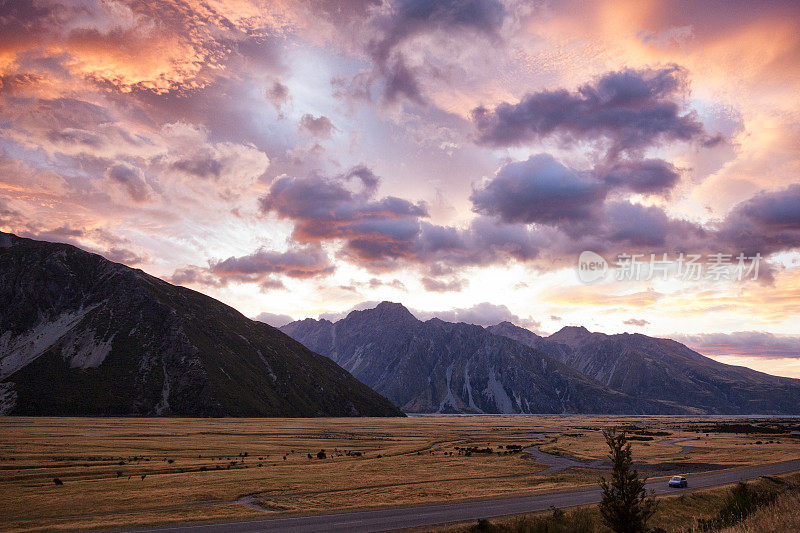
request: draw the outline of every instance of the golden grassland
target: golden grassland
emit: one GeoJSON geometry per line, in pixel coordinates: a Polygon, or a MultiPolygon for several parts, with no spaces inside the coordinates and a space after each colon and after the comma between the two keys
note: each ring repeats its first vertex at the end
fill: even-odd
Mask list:
{"type": "Polygon", "coordinates": [[[150,525],[182,521],[251,519],[278,515],[494,497],[568,489],[597,483],[598,471],[580,468],[539,476],[546,467],[535,463],[522,451],[509,452],[508,446],[540,445],[542,450],[589,460],[605,457],[606,450],[601,428],[636,426],[670,433],[647,442],[633,442],[634,457],[641,462],[712,463],[720,467],[737,467],[800,458],[800,440],[777,436],[704,434],[702,428],[713,421],[663,417],[645,418],[570,416],[490,416],[468,417],[427,416],[402,419],[164,419],[78,418],[0,418],[0,485],[3,489],[0,523],[3,530],[66,529],[150,525]],[[466,452],[466,448],[492,449],[492,453],[466,452]],[[692,439],[672,444],[666,439],[692,439]],[[318,451],[325,450],[325,459],[317,459],[318,451]]]}

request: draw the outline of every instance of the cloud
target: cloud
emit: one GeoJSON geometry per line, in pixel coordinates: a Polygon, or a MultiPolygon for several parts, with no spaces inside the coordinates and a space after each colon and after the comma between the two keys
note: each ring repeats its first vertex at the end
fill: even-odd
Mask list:
{"type": "Polygon", "coordinates": [[[175,270],[172,275],[166,277],[166,280],[177,285],[191,285],[195,284],[214,287],[226,284],[226,281],[221,279],[216,276],[211,274],[207,268],[192,265],[188,265],[175,270]]]}
{"type": "Polygon", "coordinates": [[[427,207],[422,203],[415,204],[396,197],[374,198],[378,182],[377,178],[367,167],[354,167],[344,174],[331,179],[315,175],[304,178],[281,176],[273,182],[267,194],[259,199],[262,212],[270,212],[294,222],[293,239],[298,242],[311,243],[334,239],[345,239],[344,254],[367,263],[399,258],[409,254],[415,238],[420,231],[419,218],[427,216],[427,207]],[[346,186],[353,181],[360,182],[360,190],[352,191],[346,186]]]}
{"type": "Polygon", "coordinates": [[[155,93],[182,92],[205,86],[224,73],[230,65],[243,63],[263,69],[278,70],[281,65],[268,14],[255,11],[242,18],[232,16],[233,9],[225,10],[206,4],[194,6],[177,2],[160,2],[157,9],[146,2],[64,2],[43,0],[36,2],[25,0],[13,3],[0,21],[0,46],[14,54],[35,48],[40,56],[55,62],[66,72],[62,76],[77,80],[88,79],[106,87],[128,92],[137,89],[155,93]]]}
{"type": "Polygon", "coordinates": [[[538,328],[541,324],[531,318],[524,319],[511,312],[506,305],[497,305],[486,302],[482,302],[468,308],[457,308],[449,310],[432,312],[414,310],[410,311],[421,320],[426,320],[434,318],[449,322],[464,322],[484,326],[488,326],[497,324],[501,322],[506,321],[525,327],[538,328]]]}
{"type": "Polygon", "coordinates": [[[784,250],[794,249],[800,246],[800,184],[793,184],[785,188],[768,192],[761,192],[734,207],[721,224],[719,230],[720,238],[734,247],[750,255],[757,253],[765,255],[784,250]]]}
{"type": "Polygon", "coordinates": [[[647,246],[660,247],[666,243],[671,224],[670,220],[660,207],[648,206],[622,201],[609,203],[605,208],[605,216],[607,227],[607,237],[615,243],[622,243],[634,246],[647,246]]]}
{"type": "Polygon", "coordinates": [[[423,92],[420,80],[426,70],[423,65],[412,64],[409,58],[411,54],[404,50],[404,44],[417,37],[439,32],[449,37],[460,35],[480,36],[493,42],[500,41],[500,32],[506,12],[501,2],[494,0],[447,0],[435,2],[420,0],[398,0],[390,4],[387,12],[376,18],[377,36],[370,40],[366,48],[374,66],[375,73],[383,82],[383,97],[386,102],[393,103],[403,98],[419,104],[425,104],[427,99],[423,92]]]}
{"type": "Polygon", "coordinates": [[[680,178],[680,174],[677,168],[670,163],[659,159],[646,159],[644,160],[633,160],[617,161],[605,168],[601,167],[595,171],[609,188],[623,188],[635,193],[650,194],[662,194],[673,188],[680,178]]]}
{"type": "Polygon", "coordinates": [[[106,172],[106,177],[113,182],[122,185],[134,202],[143,202],[148,200],[152,193],[151,189],[145,180],[141,169],[122,163],[116,163],[108,168],[106,172]]]}
{"type": "Polygon", "coordinates": [[[146,254],[139,254],[129,249],[118,247],[112,247],[102,254],[109,260],[131,266],[149,261],[149,256],[146,254]]]}
{"type": "Polygon", "coordinates": [[[329,139],[336,128],[328,117],[324,116],[315,117],[310,114],[306,114],[301,117],[298,128],[301,132],[306,132],[315,137],[323,139],[329,139]]]}
{"type": "Polygon", "coordinates": [[[381,302],[375,301],[364,301],[344,311],[336,312],[328,312],[320,314],[318,318],[320,320],[327,320],[333,322],[335,322],[346,317],[350,312],[374,308],[381,302]]]}
{"type": "Polygon", "coordinates": [[[629,325],[638,327],[642,327],[647,325],[651,323],[650,322],[646,320],[642,319],[631,318],[622,322],[624,323],[622,324],[629,325]]]}
{"type": "Polygon", "coordinates": [[[432,292],[459,292],[468,285],[468,281],[464,279],[458,279],[447,281],[428,277],[424,277],[420,280],[425,290],[432,292]]]}
{"type": "Polygon", "coordinates": [[[278,80],[274,80],[270,86],[265,91],[265,97],[273,106],[279,114],[280,118],[283,118],[283,107],[291,101],[291,95],[288,87],[278,80]]]}
{"type": "Polygon", "coordinates": [[[169,168],[179,171],[187,175],[202,178],[218,178],[222,172],[223,168],[222,161],[216,158],[215,154],[211,150],[206,147],[201,147],[193,156],[189,157],[181,156],[169,164],[169,168]]]}
{"type": "Polygon", "coordinates": [[[732,356],[753,357],[769,359],[800,359],[800,336],[792,335],[777,335],[772,333],[755,331],[743,331],[728,334],[720,333],[711,333],[692,335],[674,335],[670,337],[686,344],[695,350],[705,355],[712,356],[732,356]]]}
{"type": "Polygon", "coordinates": [[[209,271],[222,278],[233,279],[244,281],[261,281],[266,274],[283,274],[290,277],[302,279],[328,275],[333,272],[334,267],[330,262],[328,257],[319,247],[307,246],[302,248],[291,248],[284,252],[261,249],[249,255],[237,257],[232,256],[224,260],[211,262],[209,271]]]}
{"type": "Polygon", "coordinates": [[[606,192],[605,186],[595,178],[565,167],[548,154],[539,154],[521,162],[510,163],[502,167],[494,178],[487,183],[484,187],[473,192],[470,198],[473,203],[473,210],[481,214],[497,216],[505,222],[540,223],[553,224],[561,221],[582,220],[592,217],[605,198],[606,192]]]}
{"type": "Polygon", "coordinates": [[[680,100],[686,89],[686,71],[675,65],[659,69],[627,69],[603,75],[592,84],[582,85],[574,94],[565,90],[543,91],[526,95],[517,104],[501,103],[492,110],[480,106],[473,110],[472,117],[478,132],[478,142],[497,147],[522,145],[554,135],[566,143],[604,139],[609,143],[609,153],[614,155],[624,151],[634,152],[662,141],[686,141],[705,138],[703,126],[694,112],[683,112],[680,100]]]}
{"type": "Polygon", "coordinates": [[[262,292],[268,292],[278,290],[288,290],[282,280],[273,278],[272,277],[268,277],[259,282],[259,286],[262,292]]]}
{"type": "Polygon", "coordinates": [[[277,314],[266,312],[260,312],[254,319],[254,320],[265,323],[276,328],[279,328],[295,320],[291,316],[284,314],[277,314]]]}

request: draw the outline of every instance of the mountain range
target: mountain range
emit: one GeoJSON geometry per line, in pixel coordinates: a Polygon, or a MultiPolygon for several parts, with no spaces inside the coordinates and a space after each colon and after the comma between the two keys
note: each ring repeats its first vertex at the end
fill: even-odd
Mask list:
{"type": "Polygon", "coordinates": [[[293,322],[280,329],[315,351],[329,357],[408,413],[595,413],[622,414],[800,414],[800,380],[772,376],[746,368],[722,364],[704,356],[675,341],[636,334],[609,335],[590,332],[582,327],[567,327],[546,338],[507,322],[486,328],[470,324],[445,322],[436,318],[422,322],[400,304],[384,302],[373,309],[354,311],[337,322],[309,319],[293,322]]]}
{"type": "Polygon", "coordinates": [[[800,414],[800,380],[778,377],[712,360],[675,341],[636,334],[608,335],[568,326],[546,338],[506,321],[490,327],[432,319],[422,322],[399,303],[384,302],[371,309],[352,312],[337,322],[309,319],[297,321],[277,329],[249,318],[219,301],[69,245],[35,241],[0,232],[0,414],[29,415],[156,416],[400,416],[406,413],[587,413],[610,414],[800,414]]]}
{"type": "Polygon", "coordinates": [[[172,285],[138,270],[124,266],[69,245],[35,241],[0,232],[0,414],[29,415],[224,416],[404,416],[401,411],[328,358],[315,353],[269,325],[248,319],[236,310],[196,291],[172,285]]]}

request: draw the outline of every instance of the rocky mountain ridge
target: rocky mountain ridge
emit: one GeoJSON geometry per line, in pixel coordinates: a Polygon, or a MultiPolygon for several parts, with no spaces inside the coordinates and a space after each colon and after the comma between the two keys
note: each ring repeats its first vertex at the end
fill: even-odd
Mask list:
{"type": "Polygon", "coordinates": [[[271,326],[246,318],[236,310],[196,291],[172,285],[138,270],[124,266],[68,245],[29,240],[0,232],[0,413],[22,415],[226,416],[403,416],[398,409],[324,356],[320,356],[271,326]]]}
{"type": "Polygon", "coordinates": [[[771,376],[745,368],[726,365],[712,360],[675,341],[636,334],[607,335],[591,332],[582,327],[567,327],[546,338],[506,321],[486,328],[465,323],[449,323],[435,318],[422,323],[400,304],[384,302],[373,309],[354,311],[340,321],[304,319],[279,328],[322,355],[326,355],[407,412],[507,413],[704,414],[800,414],[800,380],[771,376]]]}

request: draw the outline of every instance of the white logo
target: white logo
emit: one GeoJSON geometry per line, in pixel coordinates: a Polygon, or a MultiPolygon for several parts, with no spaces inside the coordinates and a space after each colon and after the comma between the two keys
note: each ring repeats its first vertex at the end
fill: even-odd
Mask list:
{"type": "Polygon", "coordinates": [[[589,284],[603,279],[608,274],[608,263],[603,257],[596,253],[591,251],[583,251],[578,258],[578,267],[577,272],[579,280],[583,283],[589,284]]]}

